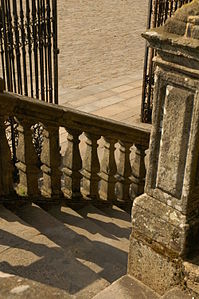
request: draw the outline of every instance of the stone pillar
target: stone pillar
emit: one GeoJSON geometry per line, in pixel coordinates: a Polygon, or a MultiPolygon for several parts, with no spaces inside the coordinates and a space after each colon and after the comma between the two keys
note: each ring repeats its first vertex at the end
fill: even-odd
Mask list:
{"type": "Polygon", "coordinates": [[[132,211],[132,232],[130,242],[128,273],[132,275],[162,295],[174,285],[184,284],[183,262],[194,250],[194,246],[198,239],[199,227],[199,98],[199,19],[199,1],[193,1],[192,3],[184,6],[162,27],[147,32],[143,35],[158,54],[155,60],[155,85],[153,109],[153,125],[151,134],[149,163],[144,194],[135,199],[132,211]]]}

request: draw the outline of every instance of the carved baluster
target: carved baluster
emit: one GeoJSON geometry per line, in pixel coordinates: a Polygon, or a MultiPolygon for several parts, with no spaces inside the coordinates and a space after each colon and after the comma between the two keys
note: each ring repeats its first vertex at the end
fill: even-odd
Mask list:
{"type": "Polygon", "coordinates": [[[39,175],[38,160],[34,147],[32,140],[32,129],[31,131],[32,122],[23,119],[19,119],[18,132],[18,145],[16,153],[17,157],[17,161],[16,165],[19,172],[19,177],[20,181],[18,187],[18,191],[21,196],[21,194],[33,197],[38,196],[40,193],[38,187],[38,179],[39,175]]]}
{"type": "Polygon", "coordinates": [[[132,197],[135,197],[142,194],[144,191],[145,179],[146,173],[145,162],[145,158],[146,154],[145,152],[147,148],[143,146],[136,144],[135,143],[135,148],[136,148],[135,152],[135,156],[132,167],[132,174],[131,178],[132,182],[132,197]]]}
{"type": "Polygon", "coordinates": [[[81,195],[80,190],[80,184],[82,176],[80,172],[82,168],[82,162],[79,149],[79,141],[80,143],[79,137],[80,133],[78,130],[72,129],[67,129],[68,135],[67,139],[68,143],[66,151],[63,160],[63,164],[64,166],[62,170],[64,175],[65,187],[64,193],[65,193],[68,198],[73,199],[80,199],[81,195]]]}
{"type": "Polygon", "coordinates": [[[61,187],[61,172],[59,168],[61,164],[61,160],[59,140],[59,127],[46,126],[44,127],[43,136],[43,143],[41,157],[42,166],[41,168],[43,172],[43,180],[42,193],[46,196],[54,198],[58,198],[62,196],[61,187]]]}
{"type": "Polygon", "coordinates": [[[10,150],[6,136],[4,118],[1,114],[0,117],[0,196],[7,196],[14,193],[13,182],[12,175],[13,169],[10,150]]]}
{"type": "Polygon", "coordinates": [[[91,199],[95,200],[99,198],[98,184],[100,179],[98,174],[100,170],[100,166],[98,156],[97,150],[98,146],[97,141],[101,137],[93,134],[87,133],[86,134],[85,134],[87,138],[86,145],[86,150],[83,162],[83,169],[81,173],[82,173],[83,177],[83,191],[85,195],[91,199]]]}
{"type": "Polygon", "coordinates": [[[130,196],[129,191],[131,182],[130,178],[132,171],[130,161],[130,148],[132,145],[133,144],[125,141],[119,141],[120,147],[119,162],[118,167],[117,174],[119,177],[120,186],[121,192],[119,192],[118,197],[117,199],[121,201],[130,201],[130,196]]]}
{"type": "Polygon", "coordinates": [[[115,195],[115,185],[116,181],[115,176],[117,169],[114,153],[115,151],[115,142],[116,141],[111,138],[106,138],[105,136],[104,140],[105,142],[104,147],[103,158],[101,164],[101,169],[100,176],[102,180],[101,179],[100,193],[100,197],[104,200],[111,201],[115,200],[116,196],[115,195]]]}

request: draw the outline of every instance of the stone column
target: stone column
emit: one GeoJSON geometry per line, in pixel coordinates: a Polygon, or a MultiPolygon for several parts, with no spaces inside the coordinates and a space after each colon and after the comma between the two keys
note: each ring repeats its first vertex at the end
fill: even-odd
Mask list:
{"type": "Polygon", "coordinates": [[[194,15],[199,14],[199,1],[193,1],[192,3],[184,6],[176,12],[173,18],[169,19],[164,27],[157,28],[143,34],[158,54],[155,60],[155,85],[153,109],[153,126],[151,135],[149,165],[146,178],[145,193],[135,199],[132,211],[132,232],[130,242],[128,273],[132,275],[162,295],[174,285],[184,284],[183,262],[194,251],[199,231],[199,98],[199,17],[194,15]]]}

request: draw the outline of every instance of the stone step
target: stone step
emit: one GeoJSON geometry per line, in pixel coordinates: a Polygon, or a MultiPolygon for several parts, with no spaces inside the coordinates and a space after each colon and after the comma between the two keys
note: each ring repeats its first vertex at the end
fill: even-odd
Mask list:
{"type": "Polygon", "coordinates": [[[86,206],[78,211],[83,217],[88,219],[90,220],[99,226],[106,231],[115,239],[121,241],[123,247],[128,253],[129,245],[129,239],[131,231],[131,222],[120,219],[119,218],[114,216],[114,210],[109,209],[109,211],[107,208],[107,213],[112,213],[112,215],[106,214],[101,210],[91,205],[87,206],[86,206]]]}
{"type": "Polygon", "coordinates": [[[10,248],[15,247],[17,248],[21,243],[24,240],[28,240],[40,234],[40,232],[32,227],[31,227],[21,219],[2,205],[0,205],[0,253],[10,248]]]}
{"type": "Polygon", "coordinates": [[[14,274],[22,277],[31,280],[53,287],[63,290],[69,294],[75,294],[76,298],[91,298],[101,290],[108,286],[109,282],[103,278],[81,261],[81,254],[79,259],[72,253],[76,250],[76,245],[72,247],[72,243],[78,244],[77,252],[80,246],[84,247],[87,242],[79,241],[79,236],[66,227],[47,213],[36,206],[29,206],[21,208],[19,213],[23,220],[4,208],[2,210],[2,220],[7,230],[1,230],[3,243],[8,248],[0,253],[0,271],[7,273],[14,274]],[[20,235],[24,230],[24,225],[27,229],[29,234],[21,237],[20,235]],[[68,249],[64,248],[68,241],[71,245],[68,249]],[[25,218],[29,224],[24,223],[25,218]],[[13,243],[13,238],[17,241],[13,243]],[[31,226],[34,221],[34,227],[31,226]]]}
{"type": "MultiPolygon", "coordinates": [[[[48,212],[55,217],[61,222],[65,224],[69,229],[79,236],[80,239],[85,239],[92,244],[91,250],[85,254],[84,259],[89,259],[93,263],[98,265],[98,274],[104,278],[111,283],[126,273],[127,269],[127,263],[128,253],[125,246],[123,246],[122,242],[117,240],[99,226],[92,222],[88,219],[84,219],[80,214],[70,208],[70,207],[62,205],[51,208],[48,212]]],[[[81,250],[86,250],[81,246],[80,246],[81,250]]]]}
{"type": "Polygon", "coordinates": [[[119,279],[102,291],[96,295],[93,299],[113,299],[111,298],[118,299],[145,299],[143,298],[150,299],[195,299],[198,297],[194,297],[179,289],[181,288],[175,287],[162,296],[161,296],[145,285],[141,282],[134,278],[128,275],[125,275],[119,279]]]}
{"type": "MultiPolygon", "coordinates": [[[[137,280],[127,275],[125,275],[110,286],[96,295],[93,299],[145,299],[143,298],[150,299],[157,299],[161,297],[152,290],[137,280]]],[[[169,298],[172,299],[174,298],[169,298]]]]}
{"type": "Polygon", "coordinates": [[[126,212],[120,208],[115,205],[114,205],[110,207],[104,206],[99,206],[99,209],[106,214],[114,219],[117,219],[121,222],[119,223],[123,224],[125,228],[126,226],[131,228],[131,215],[126,212]]]}
{"type": "MultiPolygon", "coordinates": [[[[22,219],[40,231],[44,235],[60,246],[64,250],[66,254],[75,258],[86,267],[95,273],[104,280],[106,281],[106,285],[103,285],[101,281],[98,287],[95,285],[86,290],[92,294],[99,291],[99,287],[105,287],[126,273],[127,265],[127,253],[117,248],[119,242],[117,240],[113,243],[112,237],[102,229],[89,220],[82,217],[76,212],[69,207],[59,206],[54,206],[47,212],[35,205],[27,206],[19,209],[17,213],[22,219]],[[94,232],[95,237],[92,236],[94,232]]],[[[82,290],[78,295],[80,296],[83,292],[82,290]]]]}
{"type": "MultiPolygon", "coordinates": [[[[62,206],[58,208],[56,209],[54,206],[53,210],[54,211],[50,210],[48,212],[65,224],[77,233],[87,237],[89,239],[93,242],[94,241],[101,241],[104,243],[119,249],[120,250],[125,252],[128,253],[128,246],[126,246],[128,239],[124,240],[127,242],[121,241],[121,240],[110,233],[101,226],[96,223],[90,219],[86,217],[84,217],[84,213],[86,215],[88,209],[92,208],[92,206],[89,207],[91,208],[86,207],[82,209],[75,211],[70,208],[71,207],[64,206],[64,204],[62,204],[62,206]],[[60,214],[60,209],[61,207],[61,212],[60,214]]],[[[101,211],[93,207],[93,209],[94,209],[100,213],[102,213],[101,211]]],[[[109,222],[111,222],[112,218],[109,218],[109,222]]]]}
{"type": "Polygon", "coordinates": [[[28,279],[11,274],[2,272],[0,270],[0,298],[4,299],[12,299],[16,298],[21,299],[34,299],[38,298],[59,299],[75,299],[75,296],[69,294],[63,290],[59,289],[28,279]]]}

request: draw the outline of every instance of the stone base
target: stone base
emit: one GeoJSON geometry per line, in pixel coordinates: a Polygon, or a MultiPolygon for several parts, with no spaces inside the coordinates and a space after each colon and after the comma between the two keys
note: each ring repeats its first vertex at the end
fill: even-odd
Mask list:
{"type": "Polygon", "coordinates": [[[162,295],[168,290],[177,285],[184,284],[182,260],[185,252],[186,228],[186,220],[183,214],[172,207],[146,194],[144,194],[135,199],[132,211],[132,231],[130,243],[128,273],[144,283],[157,292],[162,295]]]}
{"type": "Polygon", "coordinates": [[[146,285],[161,295],[162,295],[169,290],[175,286],[183,283],[182,270],[182,265],[181,260],[175,259],[173,260],[168,257],[166,257],[161,254],[154,251],[150,246],[145,244],[141,241],[131,237],[130,242],[130,249],[128,265],[128,274],[133,276],[146,285]]]}

